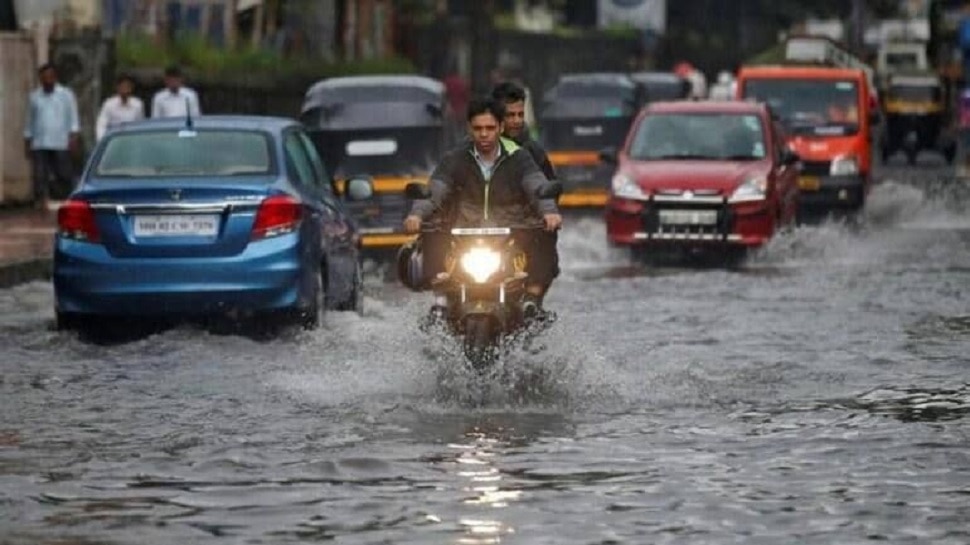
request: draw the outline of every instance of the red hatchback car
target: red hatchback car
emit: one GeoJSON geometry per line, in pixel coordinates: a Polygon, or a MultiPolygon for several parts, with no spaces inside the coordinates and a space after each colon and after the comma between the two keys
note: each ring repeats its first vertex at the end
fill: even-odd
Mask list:
{"type": "MultiPolygon", "coordinates": [[[[798,203],[798,156],[788,148],[781,128],[765,104],[750,102],[679,102],[655,102],[642,111],[634,121],[623,147],[612,159],[616,165],[606,216],[608,239],[611,245],[643,250],[654,246],[681,247],[685,249],[709,249],[744,250],[764,245],[780,227],[794,222],[798,203]]],[[[610,159],[611,152],[604,152],[604,159],[610,159]]]]}

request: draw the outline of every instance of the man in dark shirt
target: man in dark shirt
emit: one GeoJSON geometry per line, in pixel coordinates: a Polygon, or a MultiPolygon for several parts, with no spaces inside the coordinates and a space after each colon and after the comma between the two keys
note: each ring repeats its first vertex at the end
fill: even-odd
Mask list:
{"type": "Polygon", "coordinates": [[[528,151],[535,162],[547,179],[551,181],[555,179],[555,171],[545,151],[540,144],[531,137],[530,130],[525,121],[526,102],[527,98],[524,88],[513,82],[506,81],[497,85],[492,89],[492,97],[504,105],[505,109],[503,136],[511,139],[528,151]]]}

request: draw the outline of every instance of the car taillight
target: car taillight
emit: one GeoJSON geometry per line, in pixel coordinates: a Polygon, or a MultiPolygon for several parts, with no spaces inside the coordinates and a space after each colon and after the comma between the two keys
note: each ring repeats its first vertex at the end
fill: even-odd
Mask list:
{"type": "Polygon", "coordinates": [[[87,201],[70,199],[59,206],[57,222],[59,235],[71,239],[90,242],[100,242],[100,237],[96,223],[93,210],[87,201]]]}
{"type": "Polygon", "coordinates": [[[264,200],[257,211],[251,235],[252,240],[262,239],[277,236],[295,231],[299,225],[302,214],[301,204],[294,198],[287,196],[273,196],[264,200]]]}

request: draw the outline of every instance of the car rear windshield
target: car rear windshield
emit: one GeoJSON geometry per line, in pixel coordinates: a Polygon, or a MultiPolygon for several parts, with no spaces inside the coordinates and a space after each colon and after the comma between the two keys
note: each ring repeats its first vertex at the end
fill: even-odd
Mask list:
{"type": "Polygon", "coordinates": [[[789,131],[794,134],[825,136],[839,136],[855,134],[859,129],[861,114],[859,108],[859,91],[855,82],[850,80],[786,79],[751,79],[744,83],[743,98],[752,98],[769,104],[789,131]]]}
{"type": "Polygon", "coordinates": [[[107,177],[221,176],[271,175],[274,167],[270,150],[270,139],[265,133],[254,131],[230,130],[210,130],[188,131],[173,130],[117,134],[107,142],[95,168],[96,175],[107,177]]]}
{"type": "Polygon", "coordinates": [[[713,160],[763,160],[767,154],[764,132],[760,118],[755,114],[659,113],[646,116],[638,126],[630,148],[630,158],[637,160],[667,160],[690,159],[713,160]]]}

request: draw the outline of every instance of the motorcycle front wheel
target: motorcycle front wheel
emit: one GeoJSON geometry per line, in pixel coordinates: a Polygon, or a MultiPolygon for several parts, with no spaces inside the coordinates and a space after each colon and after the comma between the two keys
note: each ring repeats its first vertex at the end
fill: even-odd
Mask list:
{"type": "Polygon", "coordinates": [[[498,354],[496,325],[489,316],[481,315],[466,317],[464,336],[464,354],[474,369],[480,371],[488,369],[494,364],[498,354]]]}

